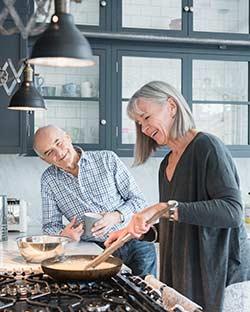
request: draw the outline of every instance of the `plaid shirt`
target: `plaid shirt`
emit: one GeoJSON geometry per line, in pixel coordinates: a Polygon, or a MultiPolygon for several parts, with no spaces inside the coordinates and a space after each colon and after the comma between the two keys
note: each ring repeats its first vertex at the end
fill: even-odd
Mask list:
{"type": "MultiPolygon", "coordinates": [[[[115,210],[120,210],[123,214],[126,222],[115,225],[110,228],[110,232],[116,230],[121,229],[130,219],[132,214],[147,206],[142,194],[136,184],[134,179],[126,167],[114,152],[108,151],[93,151],[85,152],[81,151],[81,156],[78,163],[79,167],[79,172],[77,177],[74,176],[52,165],[46,169],[42,176],[41,181],[42,206],[43,214],[43,232],[50,234],[58,233],[64,228],[62,217],[66,217],[70,222],[75,215],[79,223],[83,221],[83,214],[87,212],[111,212],[115,210]]],[[[96,240],[105,240],[107,236],[96,240]]]]}

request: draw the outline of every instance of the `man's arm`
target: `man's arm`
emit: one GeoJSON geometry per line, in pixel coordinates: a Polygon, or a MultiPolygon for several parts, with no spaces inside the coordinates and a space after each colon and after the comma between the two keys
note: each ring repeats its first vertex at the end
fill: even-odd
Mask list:
{"type": "Polygon", "coordinates": [[[83,232],[83,224],[78,224],[76,217],[73,217],[69,224],[64,227],[62,220],[62,214],[57,207],[53,192],[49,187],[47,182],[42,181],[41,186],[42,201],[43,215],[43,232],[47,234],[55,234],[69,237],[75,241],[79,241],[83,232]]]}
{"type": "Polygon", "coordinates": [[[51,189],[48,184],[48,181],[45,181],[42,176],[41,186],[42,206],[43,223],[43,227],[42,228],[44,233],[49,234],[59,234],[62,230],[64,227],[62,221],[62,215],[57,206],[54,197],[54,195],[51,189]]]}

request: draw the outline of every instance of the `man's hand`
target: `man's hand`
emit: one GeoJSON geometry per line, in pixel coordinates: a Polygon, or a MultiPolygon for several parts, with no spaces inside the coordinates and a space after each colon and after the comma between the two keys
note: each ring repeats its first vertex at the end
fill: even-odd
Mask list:
{"type": "Polygon", "coordinates": [[[99,237],[105,235],[113,225],[118,224],[121,222],[120,219],[120,213],[117,211],[113,211],[115,212],[110,212],[103,214],[103,217],[95,223],[92,229],[93,236],[99,237]]]}
{"type": "Polygon", "coordinates": [[[84,225],[80,224],[77,227],[77,221],[76,217],[73,217],[73,218],[69,224],[64,228],[60,234],[61,236],[65,236],[69,237],[74,240],[78,242],[79,242],[82,234],[84,233],[83,226],[84,225]]]}

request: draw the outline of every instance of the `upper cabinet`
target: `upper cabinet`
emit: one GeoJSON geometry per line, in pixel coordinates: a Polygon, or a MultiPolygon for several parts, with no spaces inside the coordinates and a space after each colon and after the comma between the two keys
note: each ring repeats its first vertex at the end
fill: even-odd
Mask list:
{"type": "Polygon", "coordinates": [[[241,37],[249,37],[249,0],[224,0],[220,1],[216,0],[193,0],[193,4],[189,8],[189,14],[191,18],[191,27],[190,34],[199,33],[201,37],[207,34],[205,33],[213,33],[213,36],[223,36],[235,38],[239,39],[241,37]]]}
{"type": "MultiPolygon", "coordinates": [[[[74,17],[75,24],[81,29],[85,31],[107,31],[146,34],[166,35],[184,37],[182,36],[213,38],[225,38],[240,39],[249,38],[249,0],[154,0],[85,0],[80,3],[72,1],[70,10],[74,17]]],[[[50,17],[54,11],[53,0],[50,10],[50,17]]]]}
{"type": "Polygon", "coordinates": [[[142,1],[144,0],[118,0],[117,3],[117,8],[119,17],[118,21],[118,31],[141,32],[156,32],[160,32],[177,31],[183,34],[186,30],[187,17],[184,13],[183,7],[182,0],[160,0],[154,1],[148,0],[142,1]]]}
{"type": "MultiPolygon", "coordinates": [[[[81,29],[84,27],[85,30],[96,31],[111,31],[111,0],[85,0],[80,3],[76,3],[75,1],[70,1],[70,12],[74,17],[74,23],[81,29]]],[[[51,7],[48,7],[49,11],[49,17],[47,21],[49,22],[51,17],[54,12],[54,2],[52,1],[51,7]]],[[[43,20],[38,17],[37,22],[41,22],[43,20]]]]}
{"type": "Polygon", "coordinates": [[[149,34],[150,33],[171,35],[172,36],[181,36],[185,35],[195,37],[212,37],[216,38],[220,37],[235,38],[249,38],[249,1],[247,0],[193,0],[159,0],[155,1],[147,0],[118,0],[117,3],[119,20],[118,31],[125,31],[149,34]]]}
{"type": "MultiPolygon", "coordinates": [[[[0,152],[19,153],[27,152],[32,155],[33,135],[37,128],[49,124],[54,124],[65,129],[71,136],[75,144],[87,149],[108,149],[116,151],[120,156],[132,156],[136,136],[134,123],[128,118],[126,110],[129,99],[138,88],[152,80],[161,80],[169,82],[182,92],[192,110],[199,129],[213,133],[221,138],[230,148],[234,156],[250,156],[250,140],[249,51],[249,0],[90,0],[83,0],[79,3],[70,1],[71,9],[76,25],[88,39],[93,50],[95,65],[91,67],[77,68],[35,67],[35,85],[46,101],[47,111],[31,113],[22,113],[6,110],[9,99],[0,88],[1,112],[0,131],[9,135],[0,137],[0,152]]],[[[1,49],[1,65],[9,56],[17,63],[25,54],[25,41],[21,40],[20,35],[0,37],[1,49]]],[[[33,39],[29,38],[30,49],[34,43],[33,39]]],[[[54,13],[54,8],[50,7],[50,15],[54,13]]]]}
{"type": "Polygon", "coordinates": [[[107,71],[106,64],[106,49],[94,47],[93,49],[95,64],[94,66],[78,68],[63,68],[35,66],[35,74],[36,72],[35,83],[37,88],[45,100],[47,109],[46,111],[37,111],[30,116],[30,124],[32,124],[32,135],[40,127],[50,124],[52,124],[64,129],[71,137],[75,145],[90,149],[104,149],[108,140],[108,134],[106,130],[110,125],[109,109],[109,105],[106,98],[107,94],[105,90],[107,80],[106,76],[107,71]]]}
{"type": "Polygon", "coordinates": [[[203,131],[212,133],[221,138],[225,144],[232,146],[241,146],[249,144],[249,93],[248,89],[249,81],[249,58],[247,59],[242,57],[237,59],[230,57],[217,57],[216,59],[212,56],[200,56],[192,60],[192,75],[193,79],[192,88],[192,108],[196,122],[197,128],[203,131]]]}
{"type": "Polygon", "coordinates": [[[182,55],[173,55],[156,51],[149,53],[142,51],[131,51],[117,50],[117,58],[120,70],[117,73],[117,84],[116,88],[122,92],[118,95],[117,102],[121,104],[118,109],[118,118],[117,122],[118,128],[117,135],[118,137],[116,147],[118,153],[121,154],[126,155],[126,150],[133,150],[132,146],[135,142],[136,135],[135,130],[135,123],[128,118],[126,110],[129,98],[143,85],[148,82],[154,80],[160,80],[168,82],[174,85],[178,90],[182,90],[182,55]]]}

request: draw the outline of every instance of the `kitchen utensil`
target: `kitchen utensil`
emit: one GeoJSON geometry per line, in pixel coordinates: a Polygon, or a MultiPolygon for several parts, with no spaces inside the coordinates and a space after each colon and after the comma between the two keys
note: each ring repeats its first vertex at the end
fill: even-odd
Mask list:
{"type": "MultiPolygon", "coordinates": [[[[94,268],[98,265],[104,261],[112,254],[118,249],[131,239],[134,237],[129,233],[124,236],[125,237],[120,238],[111,245],[110,247],[106,248],[102,254],[98,256],[86,265],[84,269],[94,268]]],[[[150,218],[147,222],[147,224],[152,224],[160,218],[164,213],[168,211],[168,203],[167,206],[165,209],[159,211],[150,218]]]]}
{"type": "Polygon", "coordinates": [[[7,213],[8,215],[7,206],[7,196],[5,195],[0,195],[0,241],[4,241],[8,240],[8,236],[7,219],[7,213]]]}
{"type": "Polygon", "coordinates": [[[67,243],[71,242],[71,238],[61,236],[53,235],[35,235],[33,236],[29,236],[19,237],[16,239],[17,243],[20,253],[24,258],[28,262],[39,263],[43,260],[54,257],[62,256],[64,253],[64,248],[67,243]]]}
{"type": "Polygon", "coordinates": [[[80,268],[84,267],[84,262],[93,260],[97,256],[91,255],[70,255],[72,256],[67,256],[61,259],[59,258],[55,258],[49,259],[42,261],[41,265],[42,269],[46,274],[50,276],[56,280],[95,280],[106,279],[111,277],[115,275],[119,272],[122,265],[122,260],[116,257],[110,256],[105,262],[110,266],[107,268],[98,268],[86,270],[80,269],[74,269],[74,262],[77,263],[78,268],[80,262],[80,268]],[[66,264],[66,268],[61,269],[57,268],[63,263],[66,264]]]}

